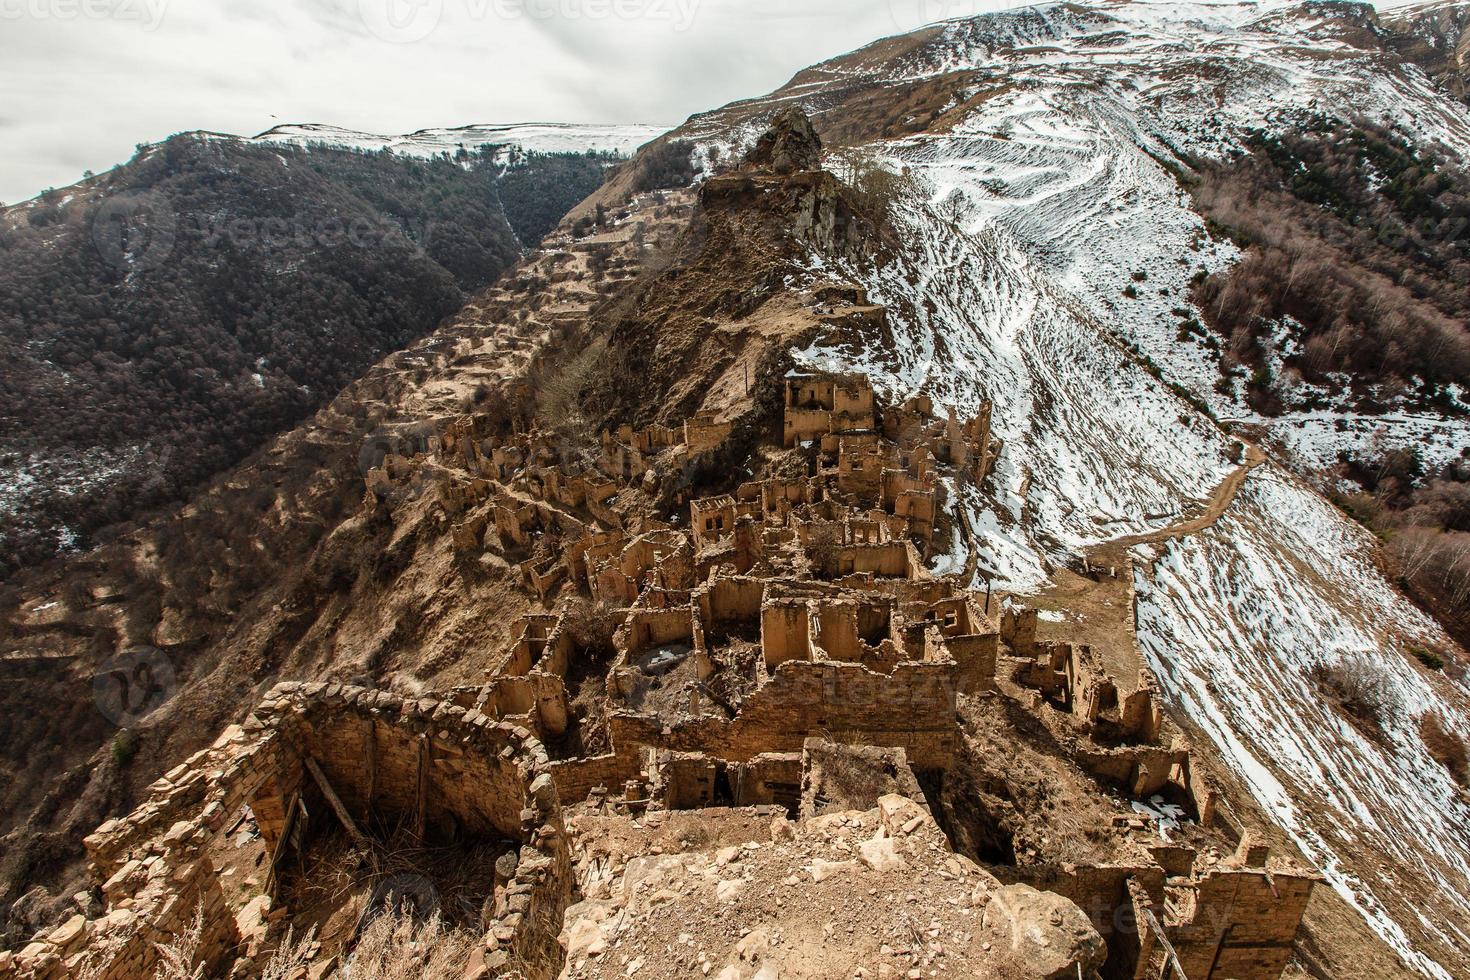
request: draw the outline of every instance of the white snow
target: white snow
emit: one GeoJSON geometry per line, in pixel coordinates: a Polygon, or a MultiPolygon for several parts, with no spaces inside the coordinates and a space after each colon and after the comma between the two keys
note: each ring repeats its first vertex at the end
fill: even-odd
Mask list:
{"type": "Polygon", "coordinates": [[[372,151],[384,150],[404,156],[431,157],[446,153],[452,156],[462,149],[472,153],[485,145],[517,149],[524,153],[560,153],[609,152],[628,157],[641,146],[666,132],[668,127],[649,125],[583,125],[548,123],[486,124],[446,129],[430,129],[404,135],[390,136],[362,133],[331,126],[311,124],[281,126],[252,138],[252,142],[279,143],[306,147],[317,144],[372,151]]]}

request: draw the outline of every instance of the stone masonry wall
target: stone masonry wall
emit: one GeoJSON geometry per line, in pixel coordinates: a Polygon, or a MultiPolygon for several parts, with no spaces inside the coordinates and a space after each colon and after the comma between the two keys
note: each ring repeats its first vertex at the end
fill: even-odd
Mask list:
{"type": "Polygon", "coordinates": [[[105,823],[86,842],[93,871],[108,901],[106,916],[89,922],[79,916],[13,955],[0,957],[0,977],[48,980],[87,971],[108,980],[151,976],[159,946],[185,931],[199,908],[205,917],[200,954],[213,971],[236,942],[233,910],[227,908],[208,853],[228,819],[249,803],[269,849],[280,839],[291,802],[305,785],[303,759],[315,759],[350,813],[369,809],[422,814],[426,828],[451,823],[462,831],[510,839],[521,844],[516,876],[505,886],[507,911],[486,934],[486,963],[491,967],[513,955],[554,965],[559,955],[556,939],[571,888],[571,869],[556,787],[546,750],[525,729],[496,723],[482,713],[431,700],[406,700],[389,694],[338,685],[281,684],[242,726],[231,728],[212,746],[156,783],[149,798],[129,816],[105,823]]]}

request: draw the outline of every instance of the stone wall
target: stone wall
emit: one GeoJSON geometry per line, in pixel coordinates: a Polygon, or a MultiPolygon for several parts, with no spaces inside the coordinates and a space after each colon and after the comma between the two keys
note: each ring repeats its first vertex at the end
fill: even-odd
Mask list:
{"type": "Polygon", "coordinates": [[[766,684],[748,696],[734,720],[707,717],[669,727],[629,712],[614,712],[609,721],[614,744],[621,753],[638,744],[684,751],[705,751],[726,760],[744,762],[759,754],[800,752],[807,737],[820,734],[842,742],[902,747],[915,770],[949,768],[959,738],[952,664],[900,663],[891,674],[878,674],[859,665],[826,661],[813,663],[792,661],[780,665],[766,684]]]}
{"type": "MultiPolygon", "coordinates": [[[[555,965],[559,954],[556,939],[571,886],[570,863],[553,772],[543,747],[524,729],[496,723],[482,713],[431,700],[405,700],[389,694],[336,685],[281,684],[243,725],[229,730],[212,746],[152,786],[149,798],[129,816],[104,823],[86,842],[92,871],[108,902],[105,916],[90,922],[78,917],[0,964],[0,976],[47,980],[86,971],[109,980],[147,976],[154,972],[158,949],[188,928],[198,908],[204,916],[200,955],[211,972],[223,968],[236,941],[234,910],[227,907],[211,856],[226,822],[248,803],[270,856],[274,856],[302,795],[324,793],[307,774],[306,760],[313,760],[348,813],[397,815],[431,837],[436,829],[514,842],[520,849],[516,875],[504,885],[505,912],[486,933],[486,963],[490,968],[514,955],[555,965]]],[[[332,819],[333,808],[314,806],[315,819],[332,819]]]]}
{"type": "Polygon", "coordinates": [[[1191,980],[1221,978],[1236,980],[1278,980],[1291,958],[1293,943],[1316,879],[1312,876],[1278,871],[1269,874],[1254,870],[1224,870],[1210,873],[1197,883],[1193,897],[1176,921],[1174,915],[1165,919],[1165,930],[1178,955],[1180,967],[1191,980]]]}

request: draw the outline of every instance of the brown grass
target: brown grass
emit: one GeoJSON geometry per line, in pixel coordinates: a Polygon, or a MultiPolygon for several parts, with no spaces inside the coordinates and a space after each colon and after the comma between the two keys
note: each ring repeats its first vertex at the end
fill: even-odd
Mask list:
{"type": "Polygon", "coordinates": [[[481,945],[482,937],[478,932],[450,927],[436,914],[423,923],[415,923],[411,916],[384,914],[377,917],[364,932],[351,960],[351,974],[356,980],[463,980],[472,956],[481,945]]]}
{"type": "Polygon", "coordinates": [[[204,924],[202,904],[196,908],[194,918],[186,929],[167,944],[154,944],[161,959],[154,972],[156,980],[203,980],[205,973],[204,963],[197,962],[204,924]]]}
{"type": "Polygon", "coordinates": [[[1464,740],[1448,728],[1437,714],[1430,712],[1421,716],[1418,723],[1420,735],[1430,755],[1448,770],[1457,783],[1463,787],[1470,786],[1470,753],[1464,740]]]}
{"type": "Polygon", "coordinates": [[[261,974],[261,980],[290,980],[294,977],[302,975],[310,963],[316,945],[315,939],[316,931],[313,926],[299,940],[294,937],[294,928],[289,928],[281,944],[272,955],[261,974]]]}

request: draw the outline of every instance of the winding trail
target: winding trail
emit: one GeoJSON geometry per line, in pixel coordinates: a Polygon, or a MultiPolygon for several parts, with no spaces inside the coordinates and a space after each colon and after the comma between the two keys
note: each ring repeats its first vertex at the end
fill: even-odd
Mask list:
{"type": "Polygon", "coordinates": [[[1129,549],[1138,545],[1164,542],[1192,535],[1211,527],[1227,512],[1240,488],[1253,470],[1266,463],[1267,455],[1255,445],[1247,443],[1245,461],[1227,476],[1214,491],[1205,509],[1199,516],[1152,531],[1116,538],[1088,548],[1090,556],[1129,549]]]}

